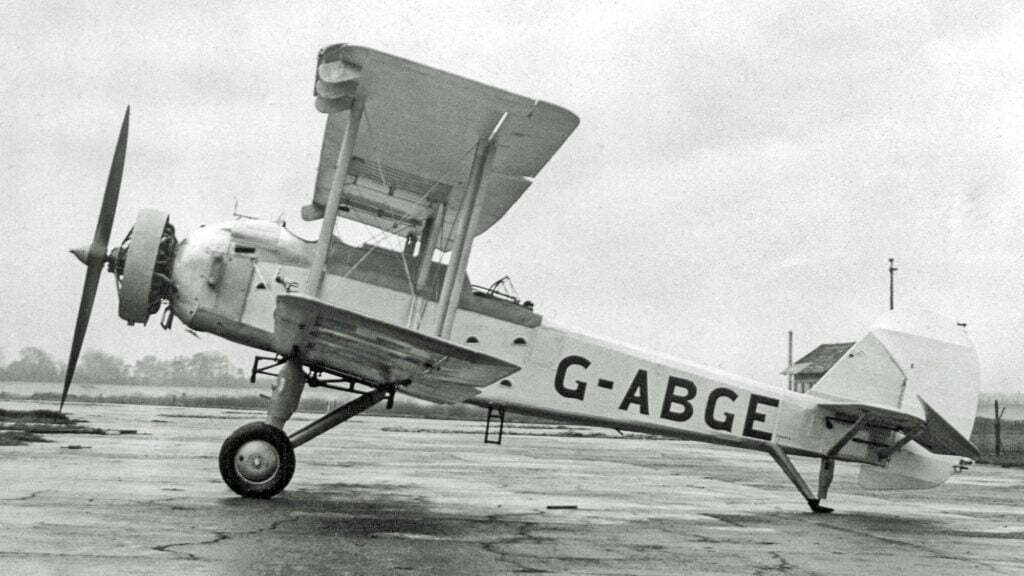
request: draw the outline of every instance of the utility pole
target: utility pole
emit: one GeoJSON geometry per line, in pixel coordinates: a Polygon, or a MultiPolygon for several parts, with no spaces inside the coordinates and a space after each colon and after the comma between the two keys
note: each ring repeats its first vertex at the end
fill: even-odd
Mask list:
{"type": "Polygon", "coordinates": [[[899,269],[894,266],[894,258],[889,258],[889,303],[889,310],[894,310],[894,273],[899,269]]]}
{"type": "Polygon", "coordinates": [[[999,403],[998,400],[995,400],[994,407],[994,430],[995,450],[995,454],[997,458],[1001,456],[1002,450],[1001,425],[1001,419],[1006,409],[1005,405],[1000,411],[999,403]]]}
{"type": "MultiPolygon", "coordinates": [[[[788,361],[787,368],[791,368],[793,364],[793,332],[791,329],[788,333],[788,361]]],[[[788,382],[788,388],[791,392],[794,390],[794,378],[792,374],[787,374],[788,382]]]]}

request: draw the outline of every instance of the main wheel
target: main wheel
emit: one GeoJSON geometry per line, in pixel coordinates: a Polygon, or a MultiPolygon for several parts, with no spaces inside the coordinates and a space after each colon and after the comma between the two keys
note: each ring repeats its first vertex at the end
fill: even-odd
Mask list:
{"type": "Polygon", "coordinates": [[[251,422],[235,430],[223,443],[219,455],[219,466],[222,478],[232,490],[243,497],[262,498],[270,498],[282,491],[288,484],[294,472],[295,460],[293,448],[289,439],[282,430],[262,422],[251,422]]]}

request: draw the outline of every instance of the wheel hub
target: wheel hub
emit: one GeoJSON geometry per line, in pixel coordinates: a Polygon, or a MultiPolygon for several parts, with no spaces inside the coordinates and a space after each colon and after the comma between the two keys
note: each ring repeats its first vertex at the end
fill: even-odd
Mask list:
{"type": "Polygon", "coordinates": [[[235,466],[237,473],[247,481],[257,483],[267,481],[277,472],[279,465],[279,456],[273,445],[263,440],[252,440],[243,444],[237,451],[235,459],[235,466]]]}

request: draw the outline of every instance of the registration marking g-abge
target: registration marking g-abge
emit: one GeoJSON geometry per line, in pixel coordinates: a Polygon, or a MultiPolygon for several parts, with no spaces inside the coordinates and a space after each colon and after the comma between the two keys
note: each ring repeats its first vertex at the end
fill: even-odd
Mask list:
{"type": "MultiPolygon", "coordinates": [[[[734,433],[738,393],[732,389],[721,385],[712,387],[706,394],[695,382],[686,378],[669,375],[660,402],[659,418],[673,422],[687,422],[697,414],[701,415],[705,424],[713,430],[734,433]]],[[[577,355],[563,357],[557,367],[554,380],[555,390],[565,398],[585,401],[588,389],[588,380],[574,379],[567,383],[567,376],[570,371],[576,376],[581,376],[592,364],[587,358],[577,355]]],[[[746,437],[767,441],[772,441],[772,432],[759,427],[770,414],[764,410],[778,407],[779,399],[751,393],[746,404],[741,434],[746,437]]],[[[649,415],[651,406],[648,369],[639,368],[636,372],[617,406],[618,410],[649,415]]],[[[599,389],[614,390],[617,383],[612,379],[599,378],[595,380],[599,389]]]]}

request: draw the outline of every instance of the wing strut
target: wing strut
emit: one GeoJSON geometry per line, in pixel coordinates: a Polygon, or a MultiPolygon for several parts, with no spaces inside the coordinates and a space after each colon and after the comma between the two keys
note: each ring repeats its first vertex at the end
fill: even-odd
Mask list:
{"type": "Polygon", "coordinates": [[[431,216],[426,221],[421,238],[417,273],[413,293],[410,298],[409,312],[407,324],[408,328],[419,330],[419,322],[421,318],[421,297],[426,287],[433,260],[433,255],[437,248],[439,239],[443,232],[445,216],[445,205],[441,203],[432,204],[431,216]]]}
{"type": "Polygon", "coordinates": [[[343,188],[352,156],[364,106],[363,98],[356,97],[352,102],[349,112],[349,118],[338,155],[337,165],[325,209],[319,237],[306,288],[306,293],[314,297],[319,297],[324,277],[325,267],[332,241],[343,188]]]}
{"type": "Polygon", "coordinates": [[[452,330],[455,315],[461,295],[462,286],[478,223],[484,194],[481,189],[486,164],[493,151],[492,141],[493,133],[490,137],[483,137],[477,142],[468,188],[462,200],[458,217],[456,235],[454,239],[454,247],[446,271],[439,300],[439,313],[436,331],[437,336],[448,339],[452,330]]]}
{"type": "MultiPolygon", "coordinates": [[[[349,119],[338,156],[336,171],[332,181],[314,257],[305,288],[306,293],[315,298],[319,298],[325,274],[326,263],[334,236],[334,230],[341,200],[341,196],[359,127],[364,106],[364,100],[359,96],[352,100],[349,110],[349,119]]],[[[280,373],[268,406],[267,423],[277,428],[281,429],[297,408],[305,385],[301,360],[297,358],[290,358],[280,373]]]]}

